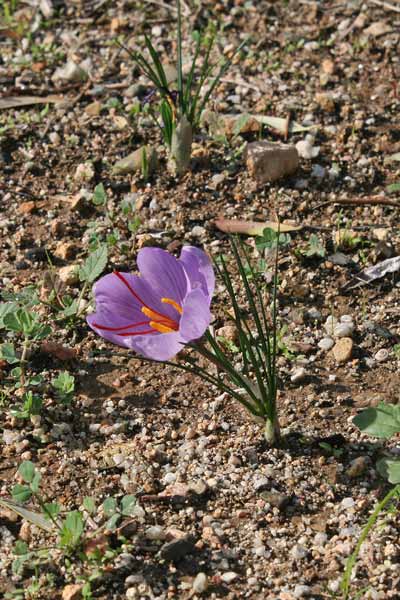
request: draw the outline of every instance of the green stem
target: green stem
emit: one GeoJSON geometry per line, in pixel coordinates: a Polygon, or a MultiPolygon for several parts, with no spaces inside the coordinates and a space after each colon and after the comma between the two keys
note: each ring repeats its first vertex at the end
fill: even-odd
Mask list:
{"type": "Polygon", "coordinates": [[[393,488],[389,492],[377,506],[368,520],[366,525],[363,530],[355,548],[353,552],[347,561],[346,567],[341,584],[341,590],[343,593],[343,600],[348,600],[349,597],[350,583],[352,572],[360,551],[362,545],[368,536],[372,528],[376,522],[379,515],[396,495],[400,492],[400,483],[393,488]]]}
{"type": "Polygon", "coordinates": [[[271,446],[275,445],[279,440],[280,438],[280,429],[279,422],[277,418],[276,414],[272,417],[266,417],[264,429],[264,437],[268,444],[271,446]]]}
{"type": "Polygon", "coordinates": [[[234,382],[237,385],[244,389],[257,406],[260,413],[258,414],[262,415],[263,406],[259,398],[258,398],[249,384],[237,370],[219,348],[217,343],[214,339],[209,330],[207,330],[205,336],[213,350],[214,354],[202,346],[196,345],[193,346],[194,349],[201,353],[212,362],[217,365],[216,360],[219,366],[234,382]]]}
{"type": "Polygon", "coordinates": [[[84,311],[86,307],[79,309],[79,307],[82,301],[88,285],[88,283],[89,282],[85,281],[83,286],[78,297],[77,304],[77,309],[76,318],[78,319],[84,311]]]}
{"type": "Polygon", "coordinates": [[[33,493],[34,496],[38,502],[40,507],[45,514],[47,515],[54,525],[58,530],[61,530],[61,527],[54,517],[51,513],[47,508],[44,501],[43,500],[40,495],[34,492],[33,493]]]}
{"type": "Polygon", "coordinates": [[[20,378],[21,387],[25,387],[26,378],[25,380],[26,371],[27,359],[26,359],[30,344],[29,340],[26,336],[24,339],[22,352],[20,362],[21,373],[20,378]]]}

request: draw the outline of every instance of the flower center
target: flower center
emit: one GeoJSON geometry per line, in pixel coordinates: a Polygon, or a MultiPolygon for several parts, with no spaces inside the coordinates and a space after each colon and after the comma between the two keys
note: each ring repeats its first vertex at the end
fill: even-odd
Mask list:
{"type": "MultiPolygon", "coordinates": [[[[150,319],[149,324],[153,329],[162,333],[170,333],[179,330],[179,323],[175,320],[160,313],[144,305],[140,310],[150,319]]],[[[183,311],[181,306],[172,299],[163,297],[160,301],[170,305],[181,315],[183,311]]]]}
{"type": "MultiPolygon", "coordinates": [[[[94,326],[101,330],[112,332],[119,336],[124,337],[152,334],[156,332],[163,333],[170,333],[179,330],[179,322],[149,307],[142,299],[132,287],[122,273],[114,272],[118,278],[127,288],[135,299],[142,304],[141,311],[149,320],[129,324],[124,326],[114,327],[97,323],[93,323],[94,326]],[[147,325],[151,329],[139,330],[134,330],[138,327],[142,327],[147,325]]],[[[171,305],[181,316],[183,312],[182,307],[175,301],[169,298],[163,297],[160,302],[171,305]]]]}

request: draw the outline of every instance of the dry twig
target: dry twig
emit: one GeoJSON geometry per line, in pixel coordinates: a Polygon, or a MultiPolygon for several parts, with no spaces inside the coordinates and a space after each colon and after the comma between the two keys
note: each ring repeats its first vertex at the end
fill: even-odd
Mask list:
{"type": "Polygon", "coordinates": [[[380,0],[370,0],[370,2],[376,5],[386,9],[391,10],[395,12],[400,13],[400,8],[395,6],[394,5],[384,1],[380,0]]]}

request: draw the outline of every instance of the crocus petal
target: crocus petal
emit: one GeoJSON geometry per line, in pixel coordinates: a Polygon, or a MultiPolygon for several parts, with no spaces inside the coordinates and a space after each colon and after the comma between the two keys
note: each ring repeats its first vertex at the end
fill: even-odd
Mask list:
{"type": "Polygon", "coordinates": [[[206,253],[200,249],[192,246],[184,246],[181,251],[180,258],[189,279],[191,288],[193,289],[200,288],[209,299],[209,304],[213,293],[215,285],[215,277],[213,268],[210,259],[206,253]]]}
{"type": "Polygon", "coordinates": [[[127,338],[129,345],[128,347],[134,350],[139,354],[145,357],[158,361],[164,361],[171,360],[183,347],[183,342],[179,332],[175,332],[171,333],[159,334],[144,336],[140,336],[127,338]]]}
{"type": "Polygon", "coordinates": [[[121,273],[127,284],[127,285],[113,273],[105,276],[98,280],[93,289],[96,303],[96,309],[103,312],[103,308],[109,313],[113,321],[110,326],[124,325],[126,321],[131,322],[137,319],[142,320],[143,315],[141,311],[142,304],[137,297],[133,295],[128,286],[134,289],[136,282],[139,278],[128,273],[121,273]]]}
{"type": "Polygon", "coordinates": [[[200,289],[196,289],[188,294],[183,305],[183,312],[180,323],[180,333],[183,340],[187,342],[201,338],[209,325],[211,320],[211,314],[209,308],[209,299],[200,289]]]}
{"type": "Polygon", "coordinates": [[[96,311],[107,313],[107,317],[112,321],[111,326],[121,326],[126,324],[126,319],[129,323],[136,321],[142,321],[144,316],[142,310],[143,306],[175,320],[179,317],[176,310],[173,307],[161,302],[161,296],[141,277],[127,273],[119,273],[119,276],[114,273],[105,276],[98,281],[94,288],[96,311]]]}
{"type": "Polygon", "coordinates": [[[174,256],[159,248],[144,248],[138,252],[137,263],[142,277],[160,298],[165,297],[173,300],[181,306],[188,290],[188,283],[184,268],[174,256]]]}
{"type": "MultiPolygon", "coordinates": [[[[96,312],[87,316],[86,320],[90,327],[99,335],[112,343],[125,348],[131,348],[130,341],[131,337],[118,335],[115,331],[108,331],[96,325],[110,324],[110,314],[106,313],[96,312]]],[[[144,325],[136,327],[132,327],[132,329],[126,329],[122,330],[122,334],[130,331],[138,333],[138,332],[150,330],[149,326],[144,325]]],[[[155,332],[147,335],[160,335],[155,332]]],[[[131,322],[125,321],[124,325],[130,324],[131,322]]],[[[121,320],[118,324],[121,325],[121,320]]]]}
{"type": "Polygon", "coordinates": [[[153,332],[147,335],[157,335],[147,323],[150,319],[142,312],[142,307],[148,307],[162,315],[168,316],[177,321],[179,316],[174,308],[161,302],[160,298],[141,277],[127,273],[113,274],[102,277],[94,287],[94,292],[96,307],[96,312],[88,316],[87,321],[91,328],[99,335],[111,342],[121,346],[130,348],[129,336],[118,334],[131,332],[136,335],[141,332],[153,332]],[[120,331],[110,331],[110,329],[120,328],[120,331]]]}

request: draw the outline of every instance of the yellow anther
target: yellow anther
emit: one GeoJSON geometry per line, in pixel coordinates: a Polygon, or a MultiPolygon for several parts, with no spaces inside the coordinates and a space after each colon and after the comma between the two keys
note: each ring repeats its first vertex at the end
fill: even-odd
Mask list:
{"type": "Polygon", "coordinates": [[[161,302],[168,304],[174,307],[176,311],[180,314],[184,313],[182,308],[178,303],[173,300],[169,298],[161,298],[161,302]]]}
{"type": "Polygon", "coordinates": [[[141,309],[142,313],[151,319],[156,320],[158,319],[159,320],[161,316],[160,314],[147,307],[143,306],[141,309]]]}
{"type": "Polygon", "coordinates": [[[149,324],[152,328],[161,333],[170,333],[176,331],[172,328],[155,321],[150,321],[149,324]]]}

